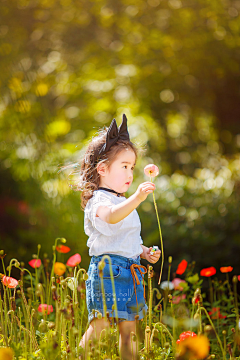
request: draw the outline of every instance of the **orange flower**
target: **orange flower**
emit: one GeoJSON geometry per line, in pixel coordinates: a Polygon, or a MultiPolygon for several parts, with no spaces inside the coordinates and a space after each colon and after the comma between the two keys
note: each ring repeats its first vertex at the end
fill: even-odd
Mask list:
{"type": "Polygon", "coordinates": [[[61,253],[67,253],[71,250],[68,246],[62,245],[60,245],[56,247],[56,250],[61,253]]]}
{"type": "Polygon", "coordinates": [[[188,264],[186,260],[184,259],[183,259],[178,266],[176,273],[177,274],[182,275],[185,271],[187,267],[187,263],[188,264]]]}
{"type": "Polygon", "coordinates": [[[144,171],[145,175],[147,175],[149,177],[155,177],[159,174],[159,170],[157,166],[153,164],[147,164],[149,165],[145,166],[144,171]]]}
{"type": "Polygon", "coordinates": [[[182,358],[186,358],[190,360],[205,359],[209,353],[210,345],[209,341],[207,337],[203,335],[195,336],[190,336],[184,340],[179,342],[177,346],[178,356],[182,358]]]}
{"type": "Polygon", "coordinates": [[[3,276],[2,279],[1,278],[3,284],[9,288],[16,288],[16,287],[18,284],[18,280],[15,279],[11,277],[3,276]]]}
{"type": "Polygon", "coordinates": [[[28,262],[31,267],[34,268],[39,268],[41,265],[41,260],[39,259],[32,259],[32,260],[28,262]]]}
{"type": "Polygon", "coordinates": [[[225,267],[221,267],[220,270],[222,273],[227,273],[232,271],[233,269],[233,267],[229,266],[225,267]]]}
{"type": "Polygon", "coordinates": [[[81,262],[81,258],[80,253],[79,255],[78,253],[74,255],[69,258],[67,262],[67,266],[74,267],[80,263],[81,262]]]}
{"type": "Polygon", "coordinates": [[[200,275],[202,276],[209,277],[215,274],[216,274],[216,269],[213,267],[208,267],[210,268],[205,268],[201,270],[200,275]]]}
{"type": "Polygon", "coordinates": [[[40,304],[38,308],[38,312],[45,313],[48,315],[52,312],[53,312],[53,306],[51,305],[44,304],[40,304]]]}
{"type": "Polygon", "coordinates": [[[60,276],[64,274],[66,270],[66,267],[63,263],[59,262],[55,262],[54,267],[54,272],[55,274],[60,276]]]}
{"type": "Polygon", "coordinates": [[[12,349],[8,347],[1,347],[0,350],[0,360],[13,360],[14,358],[14,353],[12,349]]]}
{"type": "Polygon", "coordinates": [[[227,317],[225,316],[224,316],[220,313],[220,309],[219,307],[215,307],[211,309],[213,310],[207,313],[211,316],[212,319],[222,319],[227,317]]]}

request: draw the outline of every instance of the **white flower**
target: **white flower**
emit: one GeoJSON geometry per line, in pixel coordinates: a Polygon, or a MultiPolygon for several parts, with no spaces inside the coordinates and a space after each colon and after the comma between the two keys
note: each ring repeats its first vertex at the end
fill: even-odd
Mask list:
{"type": "Polygon", "coordinates": [[[160,288],[164,290],[173,290],[174,288],[174,284],[172,282],[164,281],[160,284],[160,288]]]}
{"type": "Polygon", "coordinates": [[[67,284],[69,288],[70,288],[73,292],[75,288],[76,289],[78,285],[77,280],[76,278],[72,277],[69,279],[68,278],[67,284]]]}

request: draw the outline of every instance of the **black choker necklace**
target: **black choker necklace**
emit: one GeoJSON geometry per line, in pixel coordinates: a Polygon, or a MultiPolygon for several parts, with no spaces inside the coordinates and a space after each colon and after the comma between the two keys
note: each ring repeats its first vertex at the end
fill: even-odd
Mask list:
{"type": "Polygon", "coordinates": [[[119,193],[111,189],[106,188],[102,187],[100,187],[96,190],[103,190],[117,194],[118,198],[119,197],[123,194],[121,193],[119,193]]]}

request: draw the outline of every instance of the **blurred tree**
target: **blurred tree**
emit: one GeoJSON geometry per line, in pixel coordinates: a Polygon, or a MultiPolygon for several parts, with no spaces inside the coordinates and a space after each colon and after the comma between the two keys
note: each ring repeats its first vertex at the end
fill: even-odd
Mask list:
{"type": "MultiPolygon", "coordinates": [[[[88,253],[86,246],[86,236],[83,232],[83,214],[80,210],[79,197],[72,193],[67,184],[68,173],[57,174],[60,165],[79,162],[87,143],[100,127],[108,124],[115,115],[119,120],[123,112],[127,113],[131,138],[146,146],[148,155],[139,162],[134,188],[143,178],[140,169],[149,162],[155,162],[161,169],[162,175],[158,180],[158,199],[167,253],[177,257],[185,256],[205,265],[212,261],[220,264],[239,250],[239,201],[240,149],[239,118],[239,46],[240,36],[239,17],[240,1],[180,0],[117,1],[29,0],[18,0],[11,2],[0,0],[0,62],[1,66],[0,81],[1,92],[0,111],[1,187],[2,205],[1,241],[11,257],[15,257],[16,245],[19,250],[19,256],[26,260],[30,251],[35,252],[37,243],[43,243],[42,248],[49,252],[56,237],[66,237],[75,252],[88,253]],[[217,252],[212,260],[212,248],[217,252]]],[[[142,220],[143,236],[148,246],[159,240],[153,208],[149,199],[138,209],[142,220]]],[[[238,263],[231,258],[231,265],[238,263]]]]}

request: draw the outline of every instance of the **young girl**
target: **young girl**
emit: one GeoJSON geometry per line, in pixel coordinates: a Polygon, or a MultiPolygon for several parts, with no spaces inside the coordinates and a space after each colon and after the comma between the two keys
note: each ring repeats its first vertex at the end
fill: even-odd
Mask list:
{"type": "MultiPolygon", "coordinates": [[[[89,327],[81,339],[80,346],[87,349],[89,339],[99,337],[101,331],[109,326],[110,322],[116,319],[116,311],[112,309],[114,302],[114,294],[116,296],[118,323],[120,335],[119,344],[121,356],[125,359],[132,359],[131,346],[131,332],[135,332],[135,322],[143,318],[148,308],[145,302],[145,287],[142,283],[143,276],[148,270],[140,264],[140,257],[152,263],[156,263],[160,256],[160,249],[151,256],[150,252],[152,247],[148,248],[144,246],[140,235],[141,225],[136,209],[138,205],[146,199],[148,195],[154,191],[155,185],[150,182],[145,182],[139,185],[137,191],[126,200],[124,194],[129,188],[133,180],[133,172],[137,157],[137,151],[134,145],[130,141],[127,126],[127,119],[124,113],[122,123],[118,130],[115,118],[107,130],[103,130],[98,137],[93,138],[87,149],[81,165],[79,188],[82,192],[81,197],[84,210],[84,229],[89,238],[87,243],[91,260],[88,271],[88,279],[86,283],[86,295],[89,327]],[[98,264],[106,253],[111,259],[115,290],[115,294],[113,293],[108,259],[105,259],[105,265],[102,271],[106,304],[109,320],[105,322],[98,264]]],[[[134,348],[134,359],[138,358],[134,348]]]]}

